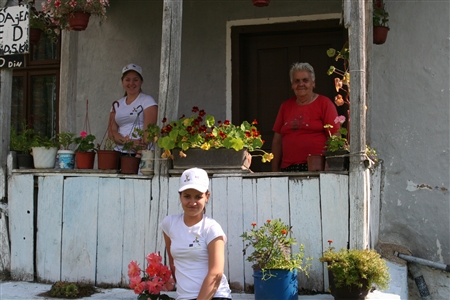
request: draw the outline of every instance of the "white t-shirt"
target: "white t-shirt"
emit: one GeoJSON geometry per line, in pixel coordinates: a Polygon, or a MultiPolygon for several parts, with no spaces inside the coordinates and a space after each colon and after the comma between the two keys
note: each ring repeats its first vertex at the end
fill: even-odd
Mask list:
{"type": "MultiPolygon", "coordinates": [[[[157,105],[156,101],[150,96],[142,93],[140,93],[136,99],[129,105],[127,105],[126,100],[126,96],[118,100],[119,106],[115,105],[116,114],[115,115],[115,120],[118,126],[118,132],[124,137],[128,135],[131,139],[135,127],[138,128],[143,129],[144,125],[144,114],[143,112],[146,108],[157,105]]],[[[115,150],[122,151],[123,145],[117,145],[115,150]]]]}
{"type": "MultiPolygon", "coordinates": [[[[189,227],[184,223],[184,214],[166,216],[160,225],[163,231],[171,240],[171,245],[170,250],[173,257],[176,269],[177,289],[177,300],[196,299],[206,276],[208,271],[208,251],[207,246],[211,241],[222,235],[226,244],[226,236],[220,225],[213,219],[205,215],[201,221],[193,226],[189,227]]],[[[231,298],[231,293],[226,276],[223,275],[220,285],[214,296],[215,297],[231,298]]]]}

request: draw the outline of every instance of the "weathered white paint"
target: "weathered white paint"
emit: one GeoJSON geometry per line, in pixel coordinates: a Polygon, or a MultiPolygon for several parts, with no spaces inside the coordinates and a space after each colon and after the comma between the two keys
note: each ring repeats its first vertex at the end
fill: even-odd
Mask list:
{"type": "MultiPolygon", "coordinates": [[[[28,194],[25,198],[33,199],[33,180],[38,177],[37,213],[38,227],[34,228],[32,221],[34,213],[26,214],[30,221],[26,226],[11,226],[12,249],[15,259],[10,271],[15,279],[32,278],[34,271],[32,261],[36,255],[38,280],[45,281],[65,280],[90,282],[99,285],[128,286],[127,266],[131,260],[136,260],[145,268],[145,254],[156,251],[164,254],[165,248],[159,224],[166,215],[182,212],[178,195],[179,177],[155,176],[152,180],[111,177],[73,176],[67,177],[63,174],[41,175],[36,177],[30,174],[14,174],[11,183],[12,195],[28,194]],[[33,252],[33,234],[37,230],[36,248],[33,252]],[[23,248],[22,236],[27,236],[26,241],[32,245],[23,248]]],[[[328,246],[327,239],[333,239],[333,246],[339,249],[347,247],[349,214],[348,175],[322,173],[319,177],[266,177],[262,178],[235,176],[219,176],[211,178],[211,196],[206,212],[220,223],[227,235],[225,273],[234,287],[244,289],[246,285],[253,283],[251,263],[246,261],[242,253],[244,245],[240,235],[251,228],[252,221],[260,225],[269,219],[280,218],[293,226],[294,237],[305,246],[305,256],[313,258],[309,279],[300,274],[300,286],[309,289],[323,290],[328,287],[322,264],[317,260],[328,246]]],[[[10,199],[11,224],[26,224],[21,221],[24,214],[22,201],[24,197],[16,197],[10,199]]],[[[34,210],[33,201],[29,200],[30,212],[34,210]]],[[[300,245],[295,245],[292,251],[297,252],[300,245]]]]}
{"type": "Polygon", "coordinates": [[[16,280],[30,281],[34,280],[34,234],[35,230],[34,225],[34,211],[35,207],[34,202],[34,175],[13,175],[9,182],[8,190],[9,208],[9,229],[11,245],[11,277],[16,280]]]}

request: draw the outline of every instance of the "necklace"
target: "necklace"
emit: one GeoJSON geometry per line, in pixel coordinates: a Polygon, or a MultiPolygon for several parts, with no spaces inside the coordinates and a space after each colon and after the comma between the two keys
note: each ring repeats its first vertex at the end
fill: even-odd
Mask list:
{"type": "Polygon", "coordinates": [[[315,96],[315,93],[312,93],[311,98],[304,102],[302,102],[297,98],[296,102],[297,102],[298,105],[306,105],[312,102],[315,96]]]}

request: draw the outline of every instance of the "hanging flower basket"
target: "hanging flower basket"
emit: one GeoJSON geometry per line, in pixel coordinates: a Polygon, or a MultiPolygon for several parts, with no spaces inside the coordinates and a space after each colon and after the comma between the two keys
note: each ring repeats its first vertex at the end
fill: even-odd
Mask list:
{"type": "Polygon", "coordinates": [[[77,31],[82,31],[86,29],[88,25],[90,16],[90,14],[85,12],[74,12],[69,15],[68,20],[68,24],[69,22],[70,29],[77,31]]]}
{"type": "Polygon", "coordinates": [[[383,44],[386,42],[387,37],[389,29],[388,27],[380,26],[374,26],[373,29],[373,43],[378,45],[383,44]]]}

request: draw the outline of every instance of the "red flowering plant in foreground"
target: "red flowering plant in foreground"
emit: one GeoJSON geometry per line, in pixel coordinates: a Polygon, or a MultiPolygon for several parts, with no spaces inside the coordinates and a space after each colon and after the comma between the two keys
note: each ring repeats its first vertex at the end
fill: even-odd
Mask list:
{"type": "Polygon", "coordinates": [[[174,299],[165,294],[161,295],[161,291],[171,291],[174,287],[174,280],[171,275],[172,274],[169,268],[162,264],[162,257],[156,253],[147,254],[146,260],[148,265],[144,272],[136,261],[131,261],[128,266],[128,275],[130,279],[130,283],[129,287],[134,290],[135,294],[139,294],[138,300],[149,300],[147,299],[156,300],[165,300],[174,299]]]}
{"type": "Polygon", "coordinates": [[[299,248],[299,253],[295,254],[291,254],[292,246],[297,244],[296,239],[291,236],[292,232],[292,226],[285,224],[279,219],[267,220],[261,227],[257,228],[255,222],[252,223],[252,229],[243,233],[241,237],[246,245],[242,254],[246,255],[246,251],[249,247],[253,247],[253,252],[247,257],[247,261],[254,263],[253,268],[263,270],[263,278],[267,278],[265,270],[275,269],[290,270],[297,269],[304,272],[307,276],[307,271],[311,265],[307,262],[312,259],[308,257],[304,263],[304,247],[302,243],[299,248]]]}
{"type": "Polygon", "coordinates": [[[194,106],[192,110],[194,114],[189,117],[183,116],[176,121],[167,122],[166,118],[163,119],[163,126],[161,130],[161,136],[158,141],[158,146],[165,150],[162,156],[166,158],[172,155],[171,151],[176,148],[181,149],[180,156],[185,156],[184,151],[190,148],[199,148],[204,150],[208,150],[212,148],[220,148],[233,149],[237,151],[241,150],[245,148],[250,152],[258,151],[263,154],[257,155],[253,154],[252,156],[261,156],[262,162],[270,162],[273,158],[273,153],[268,153],[261,149],[264,143],[264,141],[256,127],[257,123],[256,119],[251,123],[245,121],[239,126],[231,124],[228,119],[223,122],[219,121],[216,126],[214,117],[206,114],[204,110],[194,106]]]}
{"type": "Polygon", "coordinates": [[[86,152],[95,151],[96,149],[94,142],[95,140],[95,136],[91,134],[89,134],[85,131],[81,131],[79,136],[75,137],[73,140],[76,145],[76,146],[75,152],[86,152]]]}

